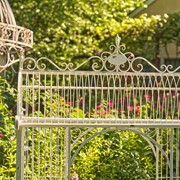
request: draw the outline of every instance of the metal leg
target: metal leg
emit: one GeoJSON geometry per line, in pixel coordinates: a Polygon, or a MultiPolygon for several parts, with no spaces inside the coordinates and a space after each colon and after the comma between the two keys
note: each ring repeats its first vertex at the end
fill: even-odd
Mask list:
{"type": "Polygon", "coordinates": [[[174,135],[174,128],[171,128],[170,139],[170,180],[173,180],[173,155],[174,151],[173,147],[174,143],[173,145],[174,135]]]}
{"type": "Polygon", "coordinates": [[[176,177],[179,178],[180,173],[179,175],[179,170],[180,166],[179,168],[180,158],[180,130],[178,127],[176,130],[176,177]]]}
{"type": "Polygon", "coordinates": [[[16,146],[17,146],[16,149],[16,180],[22,180],[24,179],[23,175],[24,177],[24,128],[20,127],[20,128],[16,130],[16,141],[17,139],[16,146]]]}
{"type": "MultiPolygon", "coordinates": [[[[160,179],[159,178],[159,149],[156,145],[156,180],[160,179]]],[[[156,132],[156,140],[159,144],[159,129],[157,129],[156,132]]]]}
{"type": "Polygon", "coordinates": [[[70,148],[71,142],[71,132],[70,132],[71,130],[68,126],[66,129],[65,138],[65,142],[66,146],[65,153],[66,158],[65,165],[65,180],[70,180],[71,176],[70,178],[71,174],[70,172],[71,158],[71,146],[70,148]]]}

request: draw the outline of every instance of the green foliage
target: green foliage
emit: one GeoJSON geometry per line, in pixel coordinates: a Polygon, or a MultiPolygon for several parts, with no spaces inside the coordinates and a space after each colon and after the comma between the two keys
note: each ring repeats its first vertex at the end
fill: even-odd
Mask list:
{"type": "Polygon", "coordinates": [[[135,53],[136,56],[141,56],[146,58],[150,60],[156,59],[156,56],[158,52],[159,54],[159,49],[157,49],[158,40],[161,29],[167,21],[167,16],[165,15],[164,17],[158,16],[154,16],[148,17],[145,13],[138,18],[129,18],[122,22],[122,29],[120,29],[119,33],[122,38],[123,38],[123,42],[125,42],[127,47],[130,51],[135,53]]]}
{"type": "Polygon", "coordinates": [[[165,23],[161,31],[161,35],[160,42],[161,44],[165,49],[167,57],[170,58],[169,54],[168,45],[169,43],[173,43],[175,44],[175,48],[174,52],[176,52],[175,57],[178,58],[179,58],[179,51],[178,47],[180,46],[180,12],[172,14],[170,14],[168,19],[167,22],[168,23],[165,23]]]}
{"type": "Polygon", "coordinates": [[[163,43],[169,43],[173,42],[178,44],[179,46],[180,40],[180,13],[178,13],[180,12],[169,15],[168,21],[166,23],[162,29],[162,38],[161,38],[163,43]]]}
{"type": "Polygon", "coordinates": [[[37,178],[44,179],[48,179],[50,176],[55,177],[59,179],[64,176],[64,170],[63,172],[64,162],[64,154],[65,150],[64,139],[64,128],[59,127],[57,128],[25,128],[25,146],[29,148],[25,148],[26,163],[24,170],[25,180],[27,176],[28,177],[34,177],[35,180],[39,179],[37,178]]]}
{"type": "MultiPolygon", "coordinates": [[[[168,43],[174,42],[179,47],[179,29],[180,25],[179,18],[179,12],[171,15],[158,16],[158,15],[149,17],[145,14],[137,18],[129,18],[128,15],[134,9],[143,5],[144,0],[135,0],[137,1],[129,0],[124,1],[112,0],[89,1],[81,0],[64,0],[62,4],[55,0],[42,0],[44,1],[36,0],[17,1],[9,1],[12,7],[18,24],[33,30],[35,44],[32,51],[27,52],[35,57],[39,57],[44,56],[48,57],[60,65],[64,61],[68,62],[73,61],[76,65],[80,63],[85,59],[95,54],[99,54],[103,50],[107,49],[110,43],[114,42],[114,36],[118,34],[122,37],[122,41],[126,43],[127,49],[150,60],[155,60],[157,66],[159,66],[159,61],[160,45],[163,45],[166,49],[168,43]]],[[[177,49],[177,56],[179,53],[177,49]]]]}
{"type": "Polygon", "coordinates": [[[98,1],[72,0],[74,1],[64,0],[62,4],[55,0],[42,0],[44,1],[36,0],[27,0],[25,1],[21,0],[17,2],[9,1],[12,7],[18,24],[33,30],[35,43],[32,51],[27,52],[34,57],[47,56],[59,65],[63,62],[72,62],[77,65],[87,58],[93,55],[100,54],[104,50],[108,49],[110,43],[114,42],[114,37],[118,34],[122,37],[122,41],[126,43],[127,49],[136,54],[155,61],[156,66],[159,66],[159,61],[160,45],[162,45],[166,48],[167,44],[174,41],[176,45],[179,46],[179,12],[172,15],[157,16],[159,15],[149,17],[145,14],[137,18],[131,18],[127,15],[134,9],[143,5],[144,0],[135,0],[137,1],[130,0],[126,1],[110,0],[104,1],[102,0],[98,1]]]}
{"type": "Polygon", "coordinates": [[[80,179],[86,180],[93,179],[105,180],[114,179],[118,179],[116,180],[123,179],[123,180],[130,179],[150,179],[155,177],[155,167],[153,154],[150,148],[147,143],[143,138],[136,134],[132,132],[124,131],[119,131],[113,132],[106,133],[102,135],[95,138],[91,142],[87,144],[79,154],[73,166],[73,170],[79,175],[80,179]]]}
{"type": "Polygon", "coordinates": [[[2,179],[7,180],[13,179],[15,178],[15,174],[16,168],[15,168],[16,148],[16,138],[15,134],[14,117],[12,112],[13,111],[9,109],[7,102],[9,103],[11,100],[11,105],[14,101],[14,99],[15,93],[14,95],[14,90],[10,88],[9,84],[1,77],[0,78],[0,165],[1,163],[0,170],[0,178],[4,178],[2,179]]]}
{"type": "Polygon", "coordinates": [[[127,16],[129,12],[138,7],[143,5],[144,0],[126,0],[122,1],[112,0],[105,1],[103,0],[97,1],[93,0],[89,1],[81,0],[74,0],[70,1],[68,0],[64,0],[62,4],[55,0],[50,1],[46,0],[41,1],[39,0],[28,0],[24,1],[22,0],[17,2],[13,1],[11,3],[16,18],[18,22],[17,23],[34,31],[34,36],[35,44],[32,51],[33,56],[44,56],[48,57],[54,61],[59,64],[63,61],[73,61],[83,59],[88,57],[93,54],[98,53],[103,49],[105,49],[106,45],[104,42],[107,38],[111,37],[119,33],[122,24],[121,23],[127,16]]]}

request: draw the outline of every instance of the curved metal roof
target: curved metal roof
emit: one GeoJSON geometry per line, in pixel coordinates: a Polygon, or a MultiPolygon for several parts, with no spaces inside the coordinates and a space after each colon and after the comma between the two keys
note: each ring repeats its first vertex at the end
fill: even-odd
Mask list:
{"type": "Polygon", "coordinates": [[[16,21],[15,20],[14,15],[9,4],[7,0],[0,0],[0,72],[4,71],[6,68],[19,61],[19,59],[17,59],[15,55],[19,55],[17,56],[20,57],[20,54],[24,53],[24,52],[27,48],[31,48],[33,45],[33,32],[30,30],[26,28],[19,26],[16,25],[16,21]]]}
{"type": "Polygon", "coordinates": [[[9,4],[6,0],[1,0],[0,3],[0,22],[13,25],[16,25],[16,23],[13,12],[12,11],[9,4]]]}
{"type": "Polygon", "coordinates": [[[7,0],[0,0],[0,47],[11,47],[20,49],[23,48],[23,49],[27,48],[31,48],[33,44],[33,33],[32,31],[27,29],[28,28],[21,27],[16,25],[16,21],[15,20],[14,15],[9,4],[7,0]]]}

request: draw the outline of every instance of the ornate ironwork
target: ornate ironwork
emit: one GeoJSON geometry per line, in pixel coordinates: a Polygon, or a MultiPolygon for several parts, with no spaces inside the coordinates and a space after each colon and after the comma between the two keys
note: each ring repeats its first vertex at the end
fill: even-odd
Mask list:
{"type": "MultiPolygon", "coordinates": [[[[153,175],[155,179],[166,178],[170,179],[179,178],[179,155],[180,151],[179,146],[180,108],[179,104],[180,98],[180,78],[179,67],[174,70],[171,65],[162,65],[160,69],[156,68],[152,63],[141,57],[136,57],[130,52],[125,52],[125,46],[121,45],[119,36],[116,36],[115,45],[110,46],[111,52],[104,52],[99,56],[92,56],[77,67],[74,67],[72,63],[62,63],[60,67],[48,58],[41,58],[37,60],[30,58],[24,58],[21,62],[19,81],[18,112],[17,120],[20,131],[24,128],[28,130],[32,127],[43,127],[45,129],[50,128],[44,136],[48,135],[50,142],[57,142],[57,144],[50,143],[50,163],[45,156],[45,165],[49,164],[51,174],[48,177],[56,177],[53,171],[52,164],[56,167],[51,160],[56,153],[60,155],[61,161],[60,165],[62,169],[63,161],[65,165],[65,169],[58,173],[57,178],[70,180],[71,176],[71,170],[78,154],[88,142],[97,136],[113,131],[127,131],[135,133],[143,137],[152,151],[151,154],[156,159],[154,164],[156,173],[153,175]],[[59,151],[53,154],[54,150],[62,141],[65,154],[63,154],[59,151]],[[58,134],[64,135],[65,141],[61,137],[58,141],[53,129],[63,128],[58,134]],[[85,65],[88,61],[92,61],[92,70],[86,71],[82,70],[85,65]],[[150,72],[146,72],[146,65],[151,68],[150,72]]],[[[36,177],[41,178],[40,172],[42,172],[40,164],[36,171],[29,172],[28,169],[35,166],[34,160],[32,163],[30,158],[35,156],[33,152],[38,143],[40,148],[43,137],[37,136],[38,140],[32,147],[32,152],[26,155],[27,163],[22,167],[23,177],[36,177]]],[[[40,162],[44,157],[39,151],[38,156],[40,162]]],[[[33,138],[27,136],[27,140],[33,138]]],[[[26,145],[23,140],[20,141],[26,145]]],[[[44,138],[45,142],[48,138],[44,138]]]]}
{"type": "Polygon", "coordinates": [[[99,56],[93,56],[84,61],[83,63],[76,67],[75,68],[73,63],[67,63],[63,62],[61,63],[61,67],[58,67],[53,61],[49,59],[44,57],[37,60],[32,58],[25,58],[22,67],[22,71],[23,69],[34,70],[46,70],[48,62],[52,66],[50,67],[54,66],[54,68],[60,71],[71,71],[83,70],[83,66],[90,61],[92,61],[92,70],[95,72],[104,72],[102,71],[111,72],[130,72],[139,73],[144,71],[147,67],[152,68],[153,72],[164,73],[174,73],[179,71],[180,67],[175,68],[174,70],[172,65],[161,65],[159,70],[155,65],[154,65],[146,59],[142,57],[135,57],[135,55],[131,52],[123,52],[127,49],[126,48],[125,46],[121,44],[121,39],[117,34],[115,41],[115,45],[111,45],[110,48],[111,52],[105,51],[99,56]]]}
{"type": "Polygon", "coordinates": [[[173,179],[179,177],[179,146],[180,108],[179,104],[180,100],[180,78],[179,67],[174,70],[171,65],[166,66],[162,65],[160,69],[156,68],[152,63],[141,57],[136,57],[132,52],[125,52],[125,46],[121,45],[119,36],[116,36],[115,45],[110,46],[111,52],[104,52],[99,56],[92,56],[77,67],[74,67],[72,63],[62,63],[60,68],[52,61],[47,58],[41,58],[37,60],[30,58],[25,58],[21,60],[19,77],[18,96],[18,107],[17,126],[19,133],[19,140],[24,149],[20,149],[21,155],[21,167],[20,169],[21,177],[29,178],[39,177],[37,178],[47,177],[40,163],[42,159],[48,166],[48,177],[70,180],[71,174],[71,168],[78,154],[82,149],[84,145],[95,137],[111,131],[129,131],[137,134],[143,137],[151,149],[156,161],[155,162],[156,179],[163,178],[173,179]],[[83,71],[82,68],[88,61],[92,61],[92,70],[83,71]],[[48,149],[49,157],[41,153],[40,149],[46,147],[46,142],[49,142],[48,149]],[[37,146],[38,166],[34,171],[35,164],[34,159],[36,158],[34,152],[37,146]],[[22,134],[24,129],[28,131],[25,142],[22,134]],[[58,165],[62,167],[65,163],[65,169],[55,172],[58,165]],[[145,64],[152,68],[150,72],[146,72],[145,64]],[[28,142],[32,140],[32,147],[29,147],[28,142]],[[27,158],[25,165],[23,158],[27,158]],[[24,151],[28,152],[24,156],[24,151]],[[52,158],[57,159],[53,162],[52,158]],[[35,134],[37,140],[35,143],[35,134]],[[28,171],[32,168],[32,172],[28,171]]]}
{"type": "Polygon", "coordinates": [[[33,45],[33,32],[30,30],[26,28],[22,27],[16,25],[16,22],[12,11],[7,0],[1,0],[0,3],[0,72],[4,71],[6,68],[17,62],[21,59],[21,56],[27,48],[31,48],[33,45]]]}

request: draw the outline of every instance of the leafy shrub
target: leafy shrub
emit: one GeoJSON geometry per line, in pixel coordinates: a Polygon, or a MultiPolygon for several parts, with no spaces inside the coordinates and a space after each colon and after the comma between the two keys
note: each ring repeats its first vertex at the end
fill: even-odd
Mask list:
{"type": "Polygon", "coordinates": [[[11,102],[11,106],[13,104],[15,96],[14,89],[10,88],[10,87],[6,80],[4,80],[0,75],[0,178],[4,178],[2,179],[5,180],[15,179],[15,174],[16,170],[15,166],[16,152],[16,139],[14,121],[14,117],[13,112],[8,106],[7,102],[11,102]]]}

